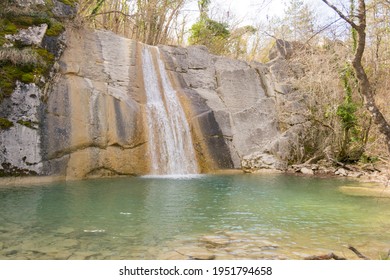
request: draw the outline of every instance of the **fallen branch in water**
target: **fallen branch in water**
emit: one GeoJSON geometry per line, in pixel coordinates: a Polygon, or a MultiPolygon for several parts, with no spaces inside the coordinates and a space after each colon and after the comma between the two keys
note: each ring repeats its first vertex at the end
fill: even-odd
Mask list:
{"type": "Polygon", "coordinates": [[[306,257],[305,260],[332,260],[330,259],[339,260],[347,260],[346,258],[338,256],[333,253],[328,253],[330,254],[321,255],[315,256],[317,255],[306,257]]]}
{"type": "Polygon", "coordinates": [[[355,248],[353,246],[349,245],[348,248],[349,249],[355,253],[359,258],[366,260],[370,260],[371,259],[367,257],[361,253],[355,248]]]}

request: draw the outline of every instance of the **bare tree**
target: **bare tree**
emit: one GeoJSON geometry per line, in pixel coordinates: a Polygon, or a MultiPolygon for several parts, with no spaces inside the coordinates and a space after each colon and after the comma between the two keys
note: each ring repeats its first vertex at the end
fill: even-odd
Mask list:
{"type": "Polygon", "coordinates": [[[390,153],[390,126],[389,124],[376,104],[374,97],[374,92],[364,68],[362,62],[366,44],[366,13],[367,13],[365,0],[358,0],[358,5],[356,19],[345,14],[333,4],[326,0],[321,0],[331,8],[344,20],[357,32],[357,46],[352,64],[359,82],[360,91],[364,99],[365,106],[366,106],[379,130],[385,137],[388,150],[390,153]]]}

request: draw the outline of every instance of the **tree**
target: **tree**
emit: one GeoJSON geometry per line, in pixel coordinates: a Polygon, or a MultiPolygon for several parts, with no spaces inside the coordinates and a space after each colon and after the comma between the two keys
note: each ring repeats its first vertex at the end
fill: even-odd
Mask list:
{"type": "Polygon", "coordinates": [[[290,0],[289,5],[285,12],[286,15],[283,21],[288,27],[289,31],[291,34],[292,40],[305,40],[309,38],[314,32],[314,25],[315,19],[314,12],[310,8],[304,1],[300,0],[290,0]]]}
{"type": "Polygon", "coordinates": [[[192,25],[190,32],[189,43],[192,45],[198,44],[199,45],[205,45],[209,50],[211,52],[215,54],[224,54],[227,50],[227,41],[230,35],[230,33],[226,24],[213,20],[209,18],[201,18],[199,21],[192,25]]]}
{"type": "Polygon", "coordinates": [[[198,0],[198,6],[200,14],[199,20],[194,24],[192,26],[190,30],[189,44],[193,45],[196,44],[204,45],[208,48],[210,52],[217,54],[224,54],[228,49],[227,41],[230,35],[230,32],[226,23],[217,21],[210,18],[207,13],[211,0],[198,0]]]}
{"type": "Polygon", "coordinates": [[[334,5],[327,0],[322,0],[325,4],[331,8],[346,22],[357,32],[357,44],[356,49],[352,63],[359,86],[360,92],[364,99],[365,106],[371,115],[380,132],[384,135],[389,153],[390,151],[390,126],[382,113],[376,104],[374,96],[374,92],[369,79],[363,65],[362,61],[366,45],[367,10],[365,0],[358,0],[357,15],[347,15],[334,5]]]}
{"type": "Polygon", "coordinates": [[[114,32],[139,41],[152,45],[163,44],[167,44],[172,33],[172,28],[178,17],[183,7],[189,0],[80,0],[80,6],[79,10],[83,17],[90,20],[94,28],[102,28],[114,31],[114,32]]]}

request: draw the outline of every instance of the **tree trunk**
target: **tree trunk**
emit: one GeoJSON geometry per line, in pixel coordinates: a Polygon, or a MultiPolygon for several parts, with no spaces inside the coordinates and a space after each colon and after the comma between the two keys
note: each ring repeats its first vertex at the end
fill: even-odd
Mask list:
{"type": "Polygon", "coordinates": [[[333,5],[327,0],[321,0],[328,6],[338,13],[338,15],[351,25],[352,28],[355,29],[358,35],[358,43],[354,58],[352,64],[356,74],[359,83],[360,91],[364,99],[365,106],[371,115],[380,132],[384,135],[388,150],[390,153],[390,126],[389,124],[377,106],[375,102],[373,91],[369,80],[362,64],[362,60],[365,48],[366,40],[366,6],[364,0],[358,0],[359,3],[358,8],[358,15],[357,13],[358,22],[357,24],[351,19],[342,13],[337,7],[333,5]]]}

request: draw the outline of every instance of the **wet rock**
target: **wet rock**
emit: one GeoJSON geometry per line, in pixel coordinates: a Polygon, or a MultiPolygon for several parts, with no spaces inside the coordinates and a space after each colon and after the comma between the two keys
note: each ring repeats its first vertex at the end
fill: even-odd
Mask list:
{"type": "Polygon", "coordinates": [[[230,239],[226,236],[220,235],[217,235],[213,236],[202,236],[200,239],[200,241],[206,243],[208,247],[209,246],[214,247],[225,246],[229,244],[230,243],[230,239]]]}
{"type": "Polygon", "coordinates": [[[194,247],[184,247],[174,250],[178,253],[182,255],[186,256],[190,259],[199,260],[211,260],[215,259],[215,255],[210,251],[204,248],[194,247]]]}
{"type": "Polygon", "coordinates": [[[170,251],[172,252],[169,252],[158,255],[158,259],[165,260],[188,260],[189,258],[189,257],[180,253],[175,251],[170,251]]]}
{"type": "Polygon", "coordinates": [[[19,251],[14,249],[15,250],[12,250],[5,252],[5,255],[8,256],[13,256],[17,254],[18,254],[19,251]]]}
{"type": "Polygon", "coordinates": [[[71,248],[80,246],[79,245],[79,241],[72,239],[66,239],[62,241],[57,245],[60,245],[66,248],[71,248]]]}
{"type": "Polygon", "coordinates": [[[75,232],[75,229],[70,227],[61,227],[57,229],[53,232],[60,234],[61,235],[68,235],[75,232]]]}
{"type": "Polygon", "coordinates": [[[89,252],[77,251],[79,252],[75,252],[67,259],[72,260],[98,260],[101,253],[89,252]]]}

